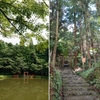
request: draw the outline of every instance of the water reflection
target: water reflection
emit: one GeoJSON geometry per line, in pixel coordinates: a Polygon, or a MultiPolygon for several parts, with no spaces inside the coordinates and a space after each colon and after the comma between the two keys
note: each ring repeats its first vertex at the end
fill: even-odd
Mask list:
{"type": "Polygon", "coordinates": [[[28,83],[28,78],[24,78],[23,81],[23,83],[28,83]]]}
{"type": "Polygon", "coordinates": [[[18,78],[20,79],[8,79],[1,81],[0,82],[0,92],[1,90],[0,95],[0,100],[48,100],[48,80],[43,78],[44,79],[40,78],[36,78],[32,79],[24,78],[25,79],[18,78]],[[26,83],[28,84],[23,84],[26,83]]]}

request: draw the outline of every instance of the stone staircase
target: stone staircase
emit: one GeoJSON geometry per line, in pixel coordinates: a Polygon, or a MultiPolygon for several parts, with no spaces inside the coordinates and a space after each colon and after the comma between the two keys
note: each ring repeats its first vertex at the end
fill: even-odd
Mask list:
{"type": "Polygon", "coordinates": [[[62,88],[63,94],[63,100],[100,100],[100,94],[96,92],[94,88],[89,84],[81,77],[75,74],[72,70],[73,69],[71,69],[68,67],[64,67],[64,69],[61,69],[62,78],[63,84],[62,88]]]}

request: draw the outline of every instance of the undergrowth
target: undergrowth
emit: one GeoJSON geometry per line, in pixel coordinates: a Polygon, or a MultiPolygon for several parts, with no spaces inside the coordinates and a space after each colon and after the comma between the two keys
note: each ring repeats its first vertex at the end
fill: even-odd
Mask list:
{"type": "Polygon", "coordinates": [[[51,95],[50,100],[61,100],[61,93],[62,89],[61,91],[62,87],[62,80],[60,72],[58,69],[54,69],[53,72],[50,77],[50,87],[51,95]]]}
{"type": "Polygon", "coordinates": [[[89,69],[82,71],[84,72],[79,73],[80,75],[86,79],[89,83],[93,85],[99,90],[100,90],[100,62],[99,62],[92,67],[93,68],[87,68],[89,69]]]}

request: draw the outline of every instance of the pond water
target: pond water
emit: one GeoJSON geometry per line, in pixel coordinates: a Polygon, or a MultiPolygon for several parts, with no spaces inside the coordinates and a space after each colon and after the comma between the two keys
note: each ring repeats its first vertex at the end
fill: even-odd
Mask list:
{"type": "Polygon", "coordinates": [[[17,79],[9,78],[11,79],[7,79],[0,81],[0,100],[48,100],[48,79],[44,78],[40,78],[28,79],[19,78],[17,79]]]}

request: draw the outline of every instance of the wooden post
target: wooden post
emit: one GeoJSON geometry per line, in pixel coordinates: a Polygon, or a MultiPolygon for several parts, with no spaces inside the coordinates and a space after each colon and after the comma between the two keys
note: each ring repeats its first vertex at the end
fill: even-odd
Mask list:
{"type": "Polygon", "coordinates": [[[84,68],[84,63],[86,62],[86,58],[83,57],[82,60],[83,66],[83,70],[84,68]]]}
{"type": "Polygon", "coordinates": [[[28,83],[28,78],[24,78],[23,83],[28,83]]]}
{"type": "Polygon", "coordinates": [[[28,72],[24,72],[24,74],[23,79],[24,77],[23,83],[28,83],[28,77],[29,79],[28,72]]]}
{"type": "Polygon", "coordinates": [[[24,78],[28,78],[28,72],[24,72],[24,78]]]}

